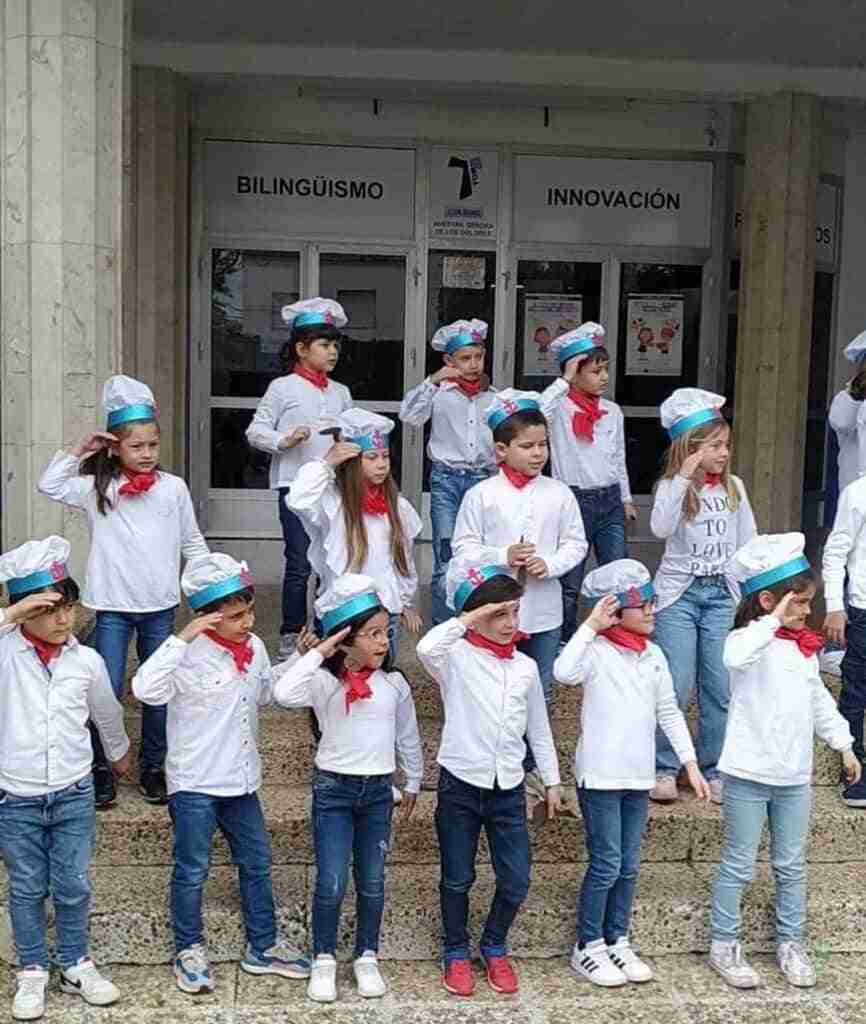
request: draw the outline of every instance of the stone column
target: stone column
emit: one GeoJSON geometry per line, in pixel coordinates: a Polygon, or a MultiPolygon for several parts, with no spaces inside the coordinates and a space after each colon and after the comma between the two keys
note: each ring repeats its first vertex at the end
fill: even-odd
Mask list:
{"type": "Polygon", "coordinates": [[[124,136],[127,115],[130,0],[0,0],[0,42],[4,48],[0,81],[3,109],[0,155],[0,193],[3,197],[2,252],[2,509],[4,549],[49,532],[63,532],[73,543],[78,567],[86,551],[81,516],[66,516],[59,506],[37,496],[35,486],[42,469],[58,447],[70,443],[102,418],[97,406],[103,380],[120,368],[122,244],[127,177],[124,136]]]}
{"type": "Polygon", "coordinates": [[[814,277],[815,198],[819,164],[820,108],[817,98],[789,93],[751,101],[747,114],[744,220],[737,348],[734,462],[746,485],[761,533],[800,529],[801,519],[805,432],[814,277]]]}

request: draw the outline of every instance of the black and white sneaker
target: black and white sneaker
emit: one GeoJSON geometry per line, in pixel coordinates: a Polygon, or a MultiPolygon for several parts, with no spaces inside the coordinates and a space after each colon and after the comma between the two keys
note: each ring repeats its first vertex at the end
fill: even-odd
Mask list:
{"type": "Polygon", "coordinates": [[[94,788],[94,801],[97,809],[103,809],[115,804],[117,797],[116,783],[113,771],[106,765],[95,765],[92,772],[94,788]]]}
{"type": "Polygon", "coordinates": [[[162,772],[149,772],[141,777],[139,789],[147,802],[154,804],[166,804],[168,801],[165,778],[162,772]]]}
{"type": "Polygon", "coordinates": [[[586,945],[581,949],[576,943],[574,947],[570,963],[574,971],[594,984],[604,987],[618,987],[628,984],[628,977],[611,960],[604,940],[600,939],[586,945]]]}
{"type": "Polygon", "coordinates": [[[642,961],[630,946],[630,942],[628,936],[621,936],[616,943],[607,947],[609,957],[611,961],[626,977],[630,982],[643,983],[652,980],[653,972],[649,965],[642,961]]]}

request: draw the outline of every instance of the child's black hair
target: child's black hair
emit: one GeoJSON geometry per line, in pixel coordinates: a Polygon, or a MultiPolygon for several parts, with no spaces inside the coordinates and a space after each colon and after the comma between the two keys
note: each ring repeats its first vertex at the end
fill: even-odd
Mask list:
{"type": "Polygon", "coordinates": [[[203,615],[210,614],[217,611],[228,604],[240,601],[245,604],[249,604],[254,600],[255,596],[254,588],[250,586],[240,590],[236,591],[223,597],[219,598],[196,610],[196,615],[203,615]]]}
{"type": "MultiPolygon", "coordinates": [[[[577,357],[577,367],[578,373],[587,363],[598,364],[610,362],[610,356],[607,350],[604,346],[597,346],[592,350],[577,357]]],[[[565,363],[562,367],[564,370],[565,363]]]]}
{"type": "Polygon", "coordinates": [[[756,619],[768,614],[759,601],[760,593],[766,591],[773,595],[777,602],[788,592],[803,593],[811,587],[817,587],[817,577],[813,569],[809,568],[798,574],[771,586],[766,587],[742,599],[735,613],[734,628],[739,629],[744,627],[756,619]]]}
{"type": "Polygon", "coordinates": [[[10,594],[9,601],[10,606],[34,594],[45,593],[60,593],[62,600],[50,608],[54,609],[78,603],[80,595],[79,586],[73,578],[67,578],[41,588],[22,594],[14,596],[10,594]]]}
{"type": "Polygon", "coordinates": [[[526,428],[534,426],[541,426],[548,428],[546,419],[540,410],[530,409],[517,411],[501,422],[493,431],[494,442],[508,445],[526,428]]]}
{"type": "MultiPolygon", "coordinates": [[[[359,613],[357,616],[343,622],[330,633],[338,632],[350,625],[350,633],[343,639],[342,644],[351,645],[355,637],[365,624],[378,614],[383,612],[388,613],[381,605],[359,613]]],[[[333,675],[339,677],[344,665],[346,654],[342,651],[338,651],[323,662],[323,667],[333,675]]],[[[391,668],[390,649],[381,666],[381,670],[388,672],[391,668]]]]}
{"type": "Polygon", "coordinates": [[[523,587],[514,579],[510,576],[504,574],[492,577],[477,587],[467,599],[461,610],[463,612],[469,612],[488,604],[496,604],[520,599],[523,594],[523,587]]]}
{"type": "Polygon", "coordinates": [[[333,341],[340,342],[343,337],[341,330],[330,324],[319,324],[301,327],[293,330],[289,340],[282,346],[279,357],[283,372],[287,374],[292,372],[298,360],[297,345],[302,344],[308,345],[317,340],[333,341]]]}

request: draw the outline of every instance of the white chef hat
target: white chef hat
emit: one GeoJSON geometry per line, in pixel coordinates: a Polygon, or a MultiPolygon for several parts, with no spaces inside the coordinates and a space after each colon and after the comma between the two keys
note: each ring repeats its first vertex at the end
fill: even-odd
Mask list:
{"type": "Polygon", "coordinates": [[[728,571],[739,583],[742,596],[747,596],[773,586],[787,579],[809,570],[810,564],[804,555],[805,537],[800,531],[782,534],[756,535],[736,552],[728,564],[728,571]]]}
{"type": "Polygon", "coordinates": [[[862,331],[844,348],[844,354],[847,360],[853,364],[858,365],[866,358],[866,331],[862,331]]]}
{"type": "Polygon", "coordinates": [[[140,421],[154,421],[159,414],[151,388],[142,382],[125,375],[114,375],[106,381],[103,388],[102,402],[109,431],[129,422],[140,421]]]}
{"type": "Polygon", "coordinates": [[[71,546],[67,540],[54,534],[44,539],[30,541],[0,556],[0,582],[6,582],[10,597],[19,597],[50,586],[68,578],[67,564],[70,556],[71,546]]]}
{"type": "Polygon", "coordinates": [[[435,333],[431,341],[431,347],[435,350],[448,354],[452,354],[460,348],[472,345],[484,345],[488,331],[488,325],[485,321],[478,319],[465,320],[461,319],[440,328],[435,333]]]}
{"type": "Polygon", "coordinates": [[[339,329],[345,326],[348,321],[343,307],[334,300],[319,297],[302,300],[282,307],[281,316],[284,322],[292,329],[317,326],[332,326],[339,329]]]}
{"type": "Polygon", "coordinates": [[[361,574],[347,573],[336,578],[331,585],[315,602],[316,615],[320,619],[325,635],[331,635],[347,622],[366,611],[383,607],[375,588],[375,582],[369,577],[361,574]]]}
{"type": "Polygon", "coordinates": [[[487,424],[491,431],[495,430],[498,426],[511,416],[520,411],[540,411],[540,403],[541,397],[539,393],[508,388],[498,392],[488,410],[487,417],[487,424]]]}
{"type": "Polygon", "coordinates": [[[726,401],[725,397],[699,388],[688,387],[676,389],[660,406],[661,422],[672,440],[697,427],[713,422],[724,422],[720,411],[726,401]]]}
{"type": "Polygon", "coordinates": [[[355,406],[334,418],[334,424],[340,428],[342,440],[359,445],[363,451],[387,450],[389,445],[388,436],[395,427],[394,421],[386,416],[355,406]]]}
{"type": "Polygon", "coordinates": [[[592,599],[599,599],[608,595],[616,596],[621,607],[629,608],[640,607],[655,598],[655,592],[648,569],[639,561],[628,558],[622,558],[606,564],[595,569],[585,577],[582,588],[583,596],[592,599]]]}
{"type": "Polygon", "coordinates": [[[215,601],[254,586],[246,561],[239,562],[224,553],[213,552],[194,557],[186,564],[181,580],[181,586],[191,608],[197,610],[210,604],[215,601]]]}
{"type": "Polygon", "coordinates": [[[507,576],[513,579],[513,575],[506,565],[481,564],[476,560],[469,559],[464,556],[455,556],[450,560],[446,573],[446,604],[459,614],[473,592],[489,580],[497,576],[507,576]]]}
{"type": "Polygon", "coordinates": [[[556,357],[561,366],[574,357],[581,355],[589,356],[594,349],[604,344],[605,328],[601,325],[592,321],[581,324],[578,328],[559,335],[550,343],[550,350],[556,357]]]}

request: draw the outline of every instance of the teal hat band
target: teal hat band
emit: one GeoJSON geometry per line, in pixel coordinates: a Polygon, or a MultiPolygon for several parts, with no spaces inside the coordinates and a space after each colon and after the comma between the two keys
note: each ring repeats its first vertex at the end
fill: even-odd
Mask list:
{"type": "Polygon", "coordinates": [[[631,587],[626,591],[617,593],[616,596],[622,608],[641,608],[645,604],[655,599],[655,590],[652,582],[649,581],[640,587],[631,587]]]}
{"type": "Polygon", "coordinates": [[[294,328],[313,326],[333,325],[333,321],[329,314],[322,312],[305,312],[298,315],[294,320],[292,326],[294,328]]]}
{"type": "Polygon", "coordinates": [[[508,576],[512,578],[506,567],[497,565],[490,565],[480,568],[474,568],[470,569],[466,580],[457,587],[454,596],[454,610],[459,614],[462,610],[466,602],[475,590],[489,580],[498,576],[508,576]]]}
{"type": "Polygon", "coordinates": [[[445,350],[446,354],[451,354],[461,348],[473,345],[484,345],[484,339],[479,334],[470,332],[462,332],[451,337],[446,344],[445,350]]]}
{"type": "Polygon", "coordinates": [[[387,451],[389,448],[389,443],[386,436],[378,430],[368,435],[362,435],[350,438],[346,438],[346,440],[358,445],[362,451],[387,451]]]}
{"type": "Polygon", "coordinates": [[[669,437],[672,440],[696,427],[716,421],[724,423],[724,419],[717,409],[704,409],[694,413],[683,417],[675,422],[668,430],[669,437]]]}
{"type": "Polygon", "coordinates": [[[7,580],[7,589],[10,596],[18,596],[47,587],[68,578],[67,566],[57,562],[48,570],[40,570],[22,577],[7,580]]]}
{"type": "Polygon", "coordinates": [[[578,355],[592,352],[592,350],[599,347],[591,337],[583,337],[575,340],[562,348],[558,355],[559,362],[561,366],[569,360],[578,355]]]}
{"type": "Polygon", "coordinates": [[[334,609],[322,615],[321,620],[322,627],[326,636],[331,634],[338,628],[345,623],[364,612],[373,609],[382,608],[381,602],[377,594],[369,592],[355,597],[334,609]]]}
{"type": "Polygon", "coordinates": [[[523,411],[540,411],[540,407],[538,403],[530,399],[517,399],[519,400],[503,402],[502,407],[497,408],[488,415],[487,423],[491,431],[496,429],[499,425],[516,413],[523,411]]]}
{"type": "Polygon", "coordinates": [[[742,595],[747,596],[765,589],[808,570],[811,568],[809,561],[803,556],[798,557],[748,579],[741,583],[740,587],[742,595]]]}
{"type": "Polygon", "coordinates": [[[251,586],[251,579],[238,575],[210,585],[195,593],[187,596],[187,600],[192,610],[198,610],[219,599],[241,591],[251,586]]]}
{"type": "Polygon", "coordinates": [[[107,426],[109,430],[125,423],[136,421],[154,421],[156,417],[156,410],[154,406],[143,403],[139,403],[122,407],[109,413],[107,419],[107,426]]]}

